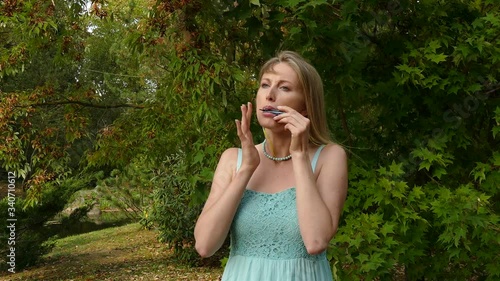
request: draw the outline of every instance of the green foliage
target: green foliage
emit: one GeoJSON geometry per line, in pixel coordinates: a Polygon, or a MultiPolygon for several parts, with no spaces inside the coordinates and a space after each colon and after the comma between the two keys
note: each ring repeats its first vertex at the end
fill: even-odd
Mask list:
{"type": "MultiPolygon", "coordinates": [[[[70,179],[61,183],[61,187],[52,187],[44,189],[41,198],[41,203],[33,207],[22,208],[24,204],[20,190],[15,190],[16,197],[15,206],[15,217],[17,221],[15,223],[15,244],[9,245],[15,248],[15,267],[16,272],[28,267],[36,264],[44,254],[48,253],[54,245],[54,240],[44,226],[46,222],[52,218],[63,209],[66,204],[73,193],[78,190],[85,187],[88,183],[88,179],[70,179]]],[[[5,196],[0,202],[0,219],[8,223],[8,215],[7,208],[12,207],[5,196]]],[[[10,267],[6,262],[8,261],[7,254],[9,255],[10,247],[2,247],[0,251],[1,256],[0,261],[1,261],[0,270],[5,271],[10,267]]],[[[10,229],[4,227],[0,233],[0,240],[3,245],[8,245],[7,241],[10,235],[10,229]]]]}
{"type": "MultiPolygon", "coordinates": [[[[355,158],[351,165],[349,193],[342,226],[333,242],[330,252],[339,276],[359,280],[392,277],[399,269],[410,280],[425,278],[440,280],[479,278],[494,280],[499,276],[493,265],[499,253],[490,249],[491,245],[498,245],[498,225],[499,168],[493,164],[499,148],[492,135],[496,126],[491,120],[496,107],[495,94],[498,89],[498,43],[495,36],[500,29],[488,19],[492,13],[498,15],[498,5],[486,1],[478,6],[460,1],[427,1],[416,3],[401,0],[393,9],[384,11],[381,7],[364,7],[369,17],[357,19],[361,31],[374,49],[366,66],[367,71],[363,80],[373,85],[360,110],[353,108],[347,112],[358,113],[353,123],[357,147],[370,147],[375,154],[364,152],[362,162],[355,158]],[[376,156],[378,167],[370,169],[373,157],[376,156]],[[379,73],[391,73],[392,77],[384,76],[379,73]],[[363,129],[358,122],[366,120],[363,129]]],[[[359,156],[355,148],[352,155],[359,156]]]]}
{"type": "MultiPolygon", "coordinates": [[[[329,252],[335,274],[343,279],[356,280],[390,279],[401,274],[408,280],[427,279],[435,280],[498,279],[498,217],[500,197],[500,156],[498,138],[500,130],[500,106],[498,97],[500,70],[500,4],[492,0],[361,1],[357,0],[277,1],[129,1],[127,6],[120,1],[96,1],[86,14],[84,1],[75,1],[70,7],[61,1],[39,1],[31,0],[1,5],[0,26],[0,136],[8,141],[0,144],[0,165],[21,175],[29,192],[27,207],[40,205],[42,190],[64,185],[65,179],[76,175],[75,171],[102,171],[101,184],[116,188],[112,201],[133,188],[140,191],[126,196],[135,202],[150,192],[154,198],[150,209],[140,211],[144,226],[161,228],[163,240],[176,249],[182,259],[195,264],[199,261],[193,250],[192,226],[207,195],[218,158],[226,148],[238,145],[233,119],[240,118],[239,105],[252,100],[257,87],[256,74],[261,63],[281,49],[290,49],[300,52],[316,66],[324,81],[328,120],[335,141],[345,146],[351,155],[349,193],[340,227],[329,252]]],[[[252,123],[256,143],[261,139],[259,127],[252,123]]]]}
{"type": "Polygon", "coordinates": [[[459,186],[452,191],[434,181],[422,186],[409,187],[400,177],[404,172],[400,166],[393,163],[390,167],[378,169],[375,174],[356,166],[351,166],[349,197],[345,207],[345,220],[334,240],[329,253],[336,263],[337,273],[340,277],[360,280],[394,276],[396,270],[404,266],[406,276],[412,280],[423,277],[442,280],[460,279],[466,276],[482,275],[494,277],[497,271],[490,271],[498,256],[497,252],[488,250],[490,246],[498,243],[498,217],[489,196],[466,185],[459,186]]]}
{"type": "Polygon", "coordinates": [[[369,280],[378,278],[390,278],[399,267],[425,255],[422,248],[426,245],[423,238],[428,227],[428,221],[423,216],[429,208],[428,203],[422,200],[425,194],[421,187],[410,188],[402,178],[404,172],[401,165],[393,164],[387,168],[382,167],[372,172],[352,164],[350,171],[349,197],[345,207],[345,221],[333,241],[329,254],[336,261],[337,275],[343,278],[349,277],[353,280],[369,280]]]}
{"type": "Polygon", "coordinates": [[[184,177],[175,172],[175,166],[183,165],[181,155],[167,160],[164,167],[171,167],[174,168],[164,171],[163,178],[159,183],[162,188],[158,188],[153,195],[154,201],[154,206],[152,212],[153,220],[158,223],[161,234],[160,239],[170,245],[180,260],[188,261],[193,259],[195,253],[193,253],[193,246],[190,242],[190,237],[192,236],[193,226],[200,208],[190,205],[193,189],[189,189],[190,185],[184,177]]]}
{"type": "MultiPolygon", "coordinates": [[[[5,145],[0,146],[0,165],[7,170],[14,172],[21,177],[27,197],[25,201],[26,207],[32,207],[40,203],[42,190],[56,182],[61,182],[78,167],[79,158],[88,147],[88,143],[83,139],[92,114],[83,107],[82,96],[92,100],[95,96],[90,89],[78,83],[79,61],[84,50],[82,41],[86,34],[74,21],[81,10],[66,5],[65,1],[14,1],[3,4],[0,8],[0,32],[1,36],[0,53],[0,106],[2,110],[0,116],[1,138],[7,140],[5,145]],[[13,56],[12,51],[19,54],[13,56]]],[[[75,6],[85,3],[74,2],[75,6]]]]}
{"type": "Polygon", "coordinates": [[[153,180],[157,186],[153,194],[153,203],[149,211],[150,215],[149,219],[157,226],[160,231],[160,240],[168,244],[174,251],[176,258],[181,262],[191,264],[197,264],[201,262],[199,257],[194,248],[193,232],[195,223],[203,205],[199,202],[194,202],[193,197],[196,190],[193,186],[193,183],[180,170],[184,168],[184,163],[185,155],[174,155],[167,158],[156,171],[156,176],[153,180]]]}
{"type": "Polygon", "coordinates": [[[151,195],[155,186],[152,180],[154,175],[151,167],[140,158],[136,158],[134,162],[131,163],[122,170],[112,170],[110,177],[98,182],[98,187],[97,191],[99,195],[98,203],[102,206],[107,206],[113,208],[117,208],[131,220],[138,220],[147,216],[147,208],[151,203],[151,195]]]}

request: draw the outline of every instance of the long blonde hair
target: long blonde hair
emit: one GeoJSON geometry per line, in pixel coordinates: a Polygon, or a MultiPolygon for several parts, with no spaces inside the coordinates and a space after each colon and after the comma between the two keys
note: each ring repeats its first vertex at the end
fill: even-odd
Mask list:
{"type": "Polygon", "coordinates": [[[331,142],[329,131],[327,125],[325,108],[324,107],[324,95],[323,84],[320,76],[316,69],[297,53],[292,51],[282,51],[275,57],[267,61],[261,68],[259,75],[259,81],[264,74],[272,70],[275,65],[279,63],[286,63],[296,72],[299,78],[299,82],[303,92],[306,106],[307,116],[310,120],[310,134],[309,141],[317,145],[326,144],[331,142]]]}

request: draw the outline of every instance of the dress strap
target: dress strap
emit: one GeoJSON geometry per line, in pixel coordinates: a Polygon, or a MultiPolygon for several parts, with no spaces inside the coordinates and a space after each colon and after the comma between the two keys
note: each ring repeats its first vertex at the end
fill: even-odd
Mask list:
{"type": "Polygon", "coordinates": [[[317,150],[315,153],[315,154],[311,163],[313,172],[315,171],[316,166],[320,153],[325,146],[326,145],[321,145],[317,150]]]}
{"type": "Polygon", "coordinates": [[[238,148],[237,161],[237,165],[236,170],[237,172],[240,168],[242,163],[242,149],[240,148],[238,148]]]}

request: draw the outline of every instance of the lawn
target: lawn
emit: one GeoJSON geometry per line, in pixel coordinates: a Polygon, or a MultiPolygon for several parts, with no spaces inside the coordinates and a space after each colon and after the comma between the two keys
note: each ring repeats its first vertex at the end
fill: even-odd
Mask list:
{"type": "Polygon", "coordinates": [[[166,248],[165,244],[159,243],[156,238],[157,232],[142,229],[138,223],[117,227],[109,228],[84,234],[67,237],[58,240],[52,252],[44,257],[43,262],[38,266],[13,274],[0,273],[0,280],[23,281],[75,281],[138,280],[219,280],[222,272],[222,268],[198,267],[194,268],[177,264],[173,258],[172,252],[166,248]]]}

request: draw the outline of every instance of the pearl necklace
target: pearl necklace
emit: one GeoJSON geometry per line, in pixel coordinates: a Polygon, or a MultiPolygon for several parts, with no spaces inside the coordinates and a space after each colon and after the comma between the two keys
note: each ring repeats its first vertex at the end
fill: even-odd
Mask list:
{"type": "Polygon", "coordinates": [[[268,158],[274,161],[285,161],[291,159],[292,155],[291,154],[287,156],[283,157],[274,157],[267,153],[266,148],[266,140],[267,142],[266,138],[263,143],[263,154],[268,158]]]}

